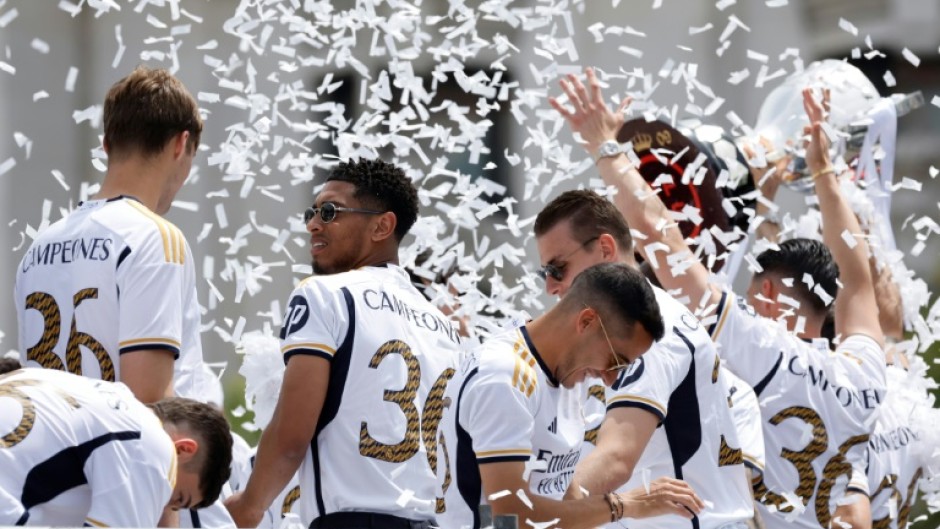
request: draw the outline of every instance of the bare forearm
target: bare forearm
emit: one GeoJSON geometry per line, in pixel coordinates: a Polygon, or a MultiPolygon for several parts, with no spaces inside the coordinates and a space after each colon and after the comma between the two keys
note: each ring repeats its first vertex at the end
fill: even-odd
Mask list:
{"type": "Polygon", "coordinates": [[[897,283],[895,283],[890,269],[886,265],[878,272],[875,261],[872,257],[870,261],[870,272],[875,279],[874,287],[879,313],[879,322],[886,337],[898,341],[903,340],[903,313],[900,293],[897,283]]]}
{"type": "Polygon", "coordinates": [[[628,481],[632,477],[633,467],[625,459],[600,447],[590,453],[587,458],[582,461],[577,465],[575,473],[575,481],[589,493],[593,495],[616,490],[628,481]]]}
{"type": "Polygon", "coordinates": [[[503,500],[497,500],[492,503],[494,515],[509,514],[515,514],[519,522],[519,527],[529,527],[527,520],[537,524],[542,524],[557,519],[558,521],[554,526],[569,529],[592,529],[611,522],[611,510],[603,495],[593,496],[575,500],[559,501],[535,495],[530,493],[528,497],[532,504],[531,509],[516,497],[507,497],[503,500]]]}
{"type": "Polygon", "coordinates": [[[857,290],[869,292],[873,295],[872,281],[868,263],[869,255],[867,241],[857,236],[863,233],[856,217],[840,191],[837,177],[833,172],[819,176],[816,180],[816,191],[823,220],[823,240],[829,248],[839,268],[840,279],[847,291],[857,290]],[[854,244],[842,238],[845,232],[853,236],[854,244]]]}
{"type": "Polygon", "coordinates": [[[277,496],[286,486],[301,464],[306,453],[307,445],[299,446],[290,446],[270,427],[264,433],[260,441],[253,471],[244,491],[244,499],[247,503],[260,510],[264,510],[268,508],[277,496]]]}
{"type": "Polygon", "coordinates": [[[618,190],[613,202],[631,227],[640,231],[649,237],[649,242],[660,241],[663,237],[663,227],[672,222],[667,209],[658,195],[654,193],[651,187],[633,166],[625,155],[613,157],[601,158],[597,164],[597,169],[605,184],[615,187],[618,190]]]}

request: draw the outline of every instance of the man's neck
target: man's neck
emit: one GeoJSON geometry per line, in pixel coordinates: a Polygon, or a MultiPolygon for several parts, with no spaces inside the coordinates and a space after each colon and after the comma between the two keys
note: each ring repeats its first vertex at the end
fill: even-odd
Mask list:
{"type": "Polygon", "coordinates": [[[557,336],[557,331],[560,327],[560,322],[553,321],[552,311],[550,311],[529,322],[525,325],[529,338],[545,365],[551,373],[555,374],[560,364],[559,352],[564,348],[558,346],[562,337],[557,336]]]}
{"type": "Polygon", "coordinates": [[[109,199],[124,195],[134,197],[150,210],[162,214],[158,211],[160,199],[168,178],[168,172],[160,156],[146,158],[136,154],[132,154],[118,160],[111,159],[108,163],[108,169],[99,191],[93,198],[98,199],[109,199]]]}

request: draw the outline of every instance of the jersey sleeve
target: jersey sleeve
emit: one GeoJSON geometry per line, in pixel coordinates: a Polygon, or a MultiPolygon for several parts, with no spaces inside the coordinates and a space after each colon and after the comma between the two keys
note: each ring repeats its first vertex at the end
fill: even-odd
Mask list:
{"type": "Polygon", "coordinates": [[[352,296],[343,290],[330,289],[322,282],[311,278],[300,284],[291,295],[281,331],[281,350],[286,364],[293,355],[312,355],[331,360],[345,337],[346,331],[350,325],[348,320],[350,312],[348,305],[352,304],[352,296]]]}
{"type": "Polygon", "coordinates": [[[467,380],[460,403],[460,426],[468,432],[478,464],[512,461],[527,461],[532,453],[532,438],[538,394],[536,390],[537,378],[531,368],[519,359],[517,365],[508,369],[502,360],[487,365],[483,364],[479,371],[467,380]],[[518,377],[513,375],[514,367],[519,367],[518,377]]]}
{"type": "Polygon", "coordinates": [[[709,333],[719,349],[719,353],[729,369],[754,389],[760,395],[760,388],[766,384],[766,378],[776,370],[783,358],[779,343],[782,334],[786,332],[779,323],[759,315],[741,298],[728,291],[723,291],[716,312],[716,319],[708,328],[709,333]]]}
{"type": "Polygon", "coordinates": [[[653,344],[652,348],[633,363],[630,368],[621,373],[617,380],[607,391],[607,410],[623,407],[634,407],[643,409],[657,416],[661,422],[668,412],[667,404],[673,391],[677,388],[690,369],[693,352],[691,343],[686,341],[679,329],[670,329],[661,340],[653,344]]]}
{"type": "Polygon", "coordinates": [[[104,527],[155,527],[163,511],[170,499],[173,487],[164,467],[153,462],[154,456],[141,454],[125,445],[138,443],[134,441],[112,441],[94,450],[85,465],[87,479],[91,492],[91,505],[85,520],[85,526],[104,527]]]}
{"type": "Polygon", "coordinates": [[[186,245],[181,232],[170,223],[163,221],[157,226],[160,228],[121,251],[127,256],[119,260],[116,276],[119,300],[119,354],[146,349],[164,349],[179,357],[183,330],[185,267],[192,257],[186,254],[186,245]]]}
{"type": "Polygon", "coordinates": [[[881,346],[873,339],[867,335],[856,334],[846,338],[835,348],[835,358],[837,362],[842,362],[854,372],[851,382],[858,387],[877,391],[880,395],[879,400],[883,400],[887,384],[885,355],[881,346]]]}

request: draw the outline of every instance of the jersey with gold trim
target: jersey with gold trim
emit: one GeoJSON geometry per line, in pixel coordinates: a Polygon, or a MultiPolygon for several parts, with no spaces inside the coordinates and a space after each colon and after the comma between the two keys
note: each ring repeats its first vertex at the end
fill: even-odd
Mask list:
{"type": "Polygon", "coordinates": [[[178,394],[192,397],[197,382],[194,377],[202,361],[193,259],[187,243],[179,229],[129,196],[84,202],[65,218],[51,225],[38,236],[23,257],[16,274],[15,301],[19,325],[19,346],[23,365],[58,369],[110,381],[120,380],[120,355],[143,349],[163,349],[176,358],[174,383],[178,394]]]}
{"type": "Polygon", "coordinates": [[[134,398],[127,386],[46,369],[26,368],[0,377],[0,449],[0,519],[0,525],[78,526],[155,527],[171,495],[176,477],[176,451],[173,443],[154,414],[134,398]]]}
{"type": "MultiPolygon", "coordinates": [[[[446,492],[446,512],[438,518],[440,528],[479,528],[478,506],[487,500],[483,498],[479,465],[516,461],[526,463],[529,493],[559,499],[564,496],[579,460],[584,431],[581,387],[568,389],[559,385],[542,360],[528,336],[527,329],[523,326],[491,338],[478,348],[465,354],[458,374],[449,386],[447,394],[455,421],[448,421],[442,426],[453,480],[446,492]]],[[[520,527],[525,526],[526,520],[520,520],[520,527]]]]}
{"type": "Polygon", "coordinates": [[[745,471],[743,453],[728,400],[729,391],[725,380],[719,377],[720,365],[717,349],[705,329],[689,310],[662,289],[653,287],[666,329],[665,335],[625,371],[607,391],[607,410],[631,406],[652,413],[661,421],[636,464],[632,477],[619,491],[625,491],[644,486],[650,480],[665,476],[687,481],[710,506],[692,521],[676,516],[664,516],[630,521],[630,528],[714,528],[753,517],[753,504],[745,471]]]}
{"type": "Polygon", "coordinates": [[[300,470],[300,514],[305,526],[322,514],[344,511],[372,511],[414,520],[433,520],[441,494],[438,479],[438,428],[444,411],[443,395],[456,367],[460,340],[457,327],[413,287],[406,272],[396,265],[364,268],[335,275],[311,277],[297,286],[290,299],[281,334],[285,363],[297,355],[315,355],[330,360],[330,383],[311,448],[300,470]]]}
{"type": "Polygon", "coordinates": [[[868,465],[867,482],[871,497],[872,529],[905,529],[912,520],[911,508],[917,496],[918,486],[925,464],[923,457],[924,452],[932,452],[937,447],[924,447],[924,429],[936,425],[924,424],[920,408],[930,402],[917,383],[910,384],[912,375],[899,366],[889,365],[887,369],[888,390],[885,402],[878,410],[876,422],[868,446],[868,465]]]}
{"type": "Polygon", "coordinates": [[[792,525],[808,528],[828,528],[835,508],[850,486],[866,488],[864,483],[852,483],[853,467],[864,470],[865,451],[876,410],[885,395],[885,354],[875,341],[864,335],[849,336],[832,352],[824,340],[809,343],[788,332],[782,323],[758,316],[742,299],[724,291],[710,331],[728,368],[753,387],[761,404],[767,462],[761,481],[755,483],[753,491],[767,529],[792,529],[792,525]]]}

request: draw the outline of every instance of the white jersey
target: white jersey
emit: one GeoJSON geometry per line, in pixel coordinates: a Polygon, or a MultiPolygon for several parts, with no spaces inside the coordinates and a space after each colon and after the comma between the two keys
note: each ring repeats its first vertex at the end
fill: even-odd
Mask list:
{"type": "Polygon", "coordinates": [[[171,496],[176,477],[176,449],[155,414],[135,399],[126,386],[49,370],[26,368],[0,377],[0,433],[6,434],[0,442],[0,525],[78,526],[155,527],[171,496]]]}
{"type": "Polygon", "coordinates": [[[719,377],[720,365],[717,349],[703,326],[687,308],[661,289],[654,287],[666,331],[664,337],[621,374],[607,393],[607,410],[625,407],[639,408],[653,414],[661,421],[636,464],[631,479],[618,491],[625,491],[644,486],[650,480],[665,476],[685,480],[710,506],[692,520],[670,515],[630,521],[630,528],[669,528],[708,529],[746,520],[753,516],[753,503],[744,465],[745,459],[728,399],[729,391],[725,381],[719,377]]]}
{"type": "MultiPolygon", "coordinates": [[[[820,342],[808,343],[789,333],[782,323],[760,317],[740,298],[726,291],[722,296],[710,331],[728,368],[752,387],[760,400],[764,421],[764,436],[767,460],[762,480],[754,484],[754,491],[761,515],[768,529],[792,529],[792,525],[815,529],[829,527],[832,513],[850,485],[854,467],[864,469],[864,457],[875,410],[885,397],[885,363],[883,351],[873,339],[862,335],[848,336],[833,353],[820,342]]],[[[865,483],[853,483],[852,487],[866,489],[865,483]]]]}
{"type": "Polygon", "coordinates": [[[207,507],[198,509],[188,509],[179,511],[179,525],[180,529],[195,529],[199,528],[212,529],[236,529],[235,523],[220,497],[211,505],[207,507]]]}
{"type": "Polygon", "coordinates": [[[310,451],[300,470],[300,509],[302,522],[307,525],[321,515],[342,511],[370,511],[415,520],[432,520],[437,510],[438,427],[443,413],[443,392],[456,369],[459,341],[458,327],[418,293],[401,267],[390,265],[325,276],[314,276],[302,282],[292,293],[281,335],[285,363],[297,354],[321,356],[331,362],[329,386],[310,451]]]}
{"type": "Polygon", "coordinates": [[[756,474],[763,473],[766,463],[765,449],[761,411],[759,401],[753,389],[746,383],[725,367],[721,367],[719,377],[724,379],[729,392],[729,400],[736,429],[743,454],[745,465],[750,468],[756,474]]]}
{"type": "Polygon", "coordinates": [[[109,381],[120,380],[120,355],[140,349],[165,349],[176,357],[174,382],[177,395],[194,397],[197,370],[201,369],[202,355],[199,333],[199,317],[193,260],[188,244],[179,229],[132,198],[122,197],[84,202],[67,217],[51,225],[39,235],[27,251],[17,269],[15,303],[19,324],[19,347],[23,366],[52,368],[109,381]]]}
{"type": "MultiPolygon", "coordinates": [[[[454,480],[446,491],[446,512],[438,518],[440,528],[480,528],[478,506],[484,502],[479,465],[511,461],[526,462],[530,493],[555,499],[563,497],[573,476],[584,435],[581,387],[568,389],[559,385],[542,360],[523,326],[496,336],[464,355],[459,372],[448,388],[447,394],[455,421],[446,421],[443,426],[446,451],[450,456],[450,467],[454,480]]],[[[520,520],[520,527],[525,526],[526,520],[520,520]]]]}
{"type": "Polygon", "coordinates": [[[937,448],[921,446],[925,442],[924,429],[937,426],[924,423],[919,408],[930,402],[925,394],[917,395],[916,384],[910,384],[911,375],[899,366],[887,366],[888,397],[878,411],[877,419],[868,446],[868,467],[867,478],[871,499],[872,529],[905,529],[911,520],[911,509],[916,497],[925,462],[922,456],[925,452],[931,452],[937,448]]]}

